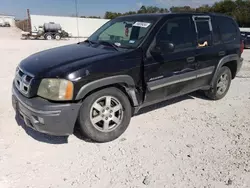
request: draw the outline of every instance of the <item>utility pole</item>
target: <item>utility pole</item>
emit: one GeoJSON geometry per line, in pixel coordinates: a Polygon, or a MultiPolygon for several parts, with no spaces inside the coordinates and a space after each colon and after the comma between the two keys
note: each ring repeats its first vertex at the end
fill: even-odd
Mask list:
{"type": "Polygon", "coordinates": [[[31,10],[27,9],[28,20],[27,27],[28,32],[32,33],[30,32],[32,32],[31,24],[30,11],[31,10]]]}
{"type": "Polygon", "coordinates": [[[78,41],[80,41],[79,36],[80,38],[79,34],[80,36],[79,31],[79,26],[78,13],[78,2],[79,1],[75,0],[75,7],[76,15],[77,27],[77,31],[78,41]]]}

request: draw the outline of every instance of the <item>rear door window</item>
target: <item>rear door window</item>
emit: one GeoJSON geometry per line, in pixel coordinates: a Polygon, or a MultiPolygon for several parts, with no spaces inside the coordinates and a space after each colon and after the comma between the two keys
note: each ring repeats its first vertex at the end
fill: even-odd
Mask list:
{"type": "Polygon", "coordinates": [[[197,45],[198,47],[202,47],[211,46],[212,44],[212,31],[210,17],[203,18],[195,17],[195,23],[197,31],[197,40],[198,44],[197,45]]]}
{"type": "Polygon", "coordinates": [[[198,38],[198,42],[200,43],[204,43],[206,40],[208,43],[208,45],[211,45],[211,33],[209,25],[209,22],[207,21],[201,21],[197,22],[198,38]]]}

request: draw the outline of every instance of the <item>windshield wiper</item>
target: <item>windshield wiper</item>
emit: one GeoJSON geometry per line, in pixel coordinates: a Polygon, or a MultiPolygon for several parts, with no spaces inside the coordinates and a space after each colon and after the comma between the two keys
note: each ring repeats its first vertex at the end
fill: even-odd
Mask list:
{"type": "Polygon", "coordinates": [[[92,45],[96,43],[92,41],[87,39],[87,40],[80,42],[77,44],[88,43],[92,46],[92,45]]]}
{"type": "Polygon", "coordinates": [[[118,51],[118,46],[117,46],[114,44],[110,42],[106,41],[98,41],[99,44],[107,45],[112,47],[116,50],[118,51]]]}

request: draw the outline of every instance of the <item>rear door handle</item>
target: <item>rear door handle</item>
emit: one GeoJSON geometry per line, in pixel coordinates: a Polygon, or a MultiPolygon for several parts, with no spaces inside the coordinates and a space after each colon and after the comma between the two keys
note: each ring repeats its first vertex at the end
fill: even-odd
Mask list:
{"type": "Polygon", "coordinates": [[[195,61],[195,57],[189,57],[186,59],[188,63],[193,63],[195,61]]]}
{"type": "Polygon", "coordinates": [[[227,53],[224,51],[220,51],[218,55],[221,56],[223,56],[227,53]]]}

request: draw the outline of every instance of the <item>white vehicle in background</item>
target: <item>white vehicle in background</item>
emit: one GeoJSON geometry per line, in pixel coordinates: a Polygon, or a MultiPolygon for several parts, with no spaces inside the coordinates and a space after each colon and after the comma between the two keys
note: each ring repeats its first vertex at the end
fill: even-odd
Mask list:
{"type": "Polygon", "coordinates": [[[10,23],[8,22],[0,22],[0,27],[11,27],[10,23]]]}

